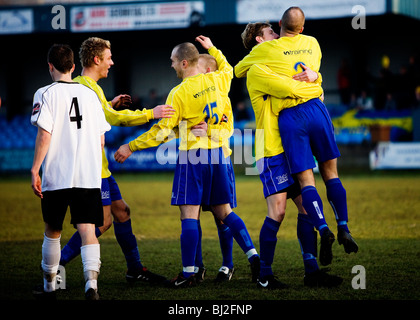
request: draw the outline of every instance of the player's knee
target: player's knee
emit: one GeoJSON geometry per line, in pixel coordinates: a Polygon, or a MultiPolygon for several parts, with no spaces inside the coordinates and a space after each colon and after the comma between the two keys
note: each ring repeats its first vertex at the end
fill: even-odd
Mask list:
{"type": "Polygon", "coordinates": [[[126,204],[125,209],[125,210],[127,217],[130,217],[131,211],[130,207],[126,204]]]}
{"type": "Polygon", "coordinates": [[[129,220],[130,218],[131,211],[129,206],[126,204],[123,205],[125,206],[118,207],[118,209],[117,210],[113,210],[112,212],[114,219],[115,222],[119,223],[123,223],[129,220]]]}
{"type": "Polygon", "coordinates": [[[271,196],[267,199],[268,214],[268,217],[276,221],[281,222],[282,222],[285,216],[285,211],[287,200],[287,199],[284,193],[280,194],[276,194],[271,196]]]}
{"type": "Polygon", "coordinates": [[[268,217],[276,221],[281,222],[282,222],[285,216],[285,209],[283,205],[280,202],[268,210],[268,217]]]}
{"type": "Polygon", "coordinates": [[[95,233],[95,226],[94,224],[86,223],[82,223],[77,225],[77,229],[80,235],[82,241],[82,245],[86,245],[99,243],[98,242],[97,237],[95,233]]]}
{"type": "Polygon", "coordinates": [[[229,204],[224,204],[220,205],[215,205],[211,206],[211,210],[214,215],[218,220],[223,221],[232,211],[232,210],[229,204]]]}
{"type": "Polygon", "coordinates": [[[275,216],[275,220],[279,222],[282,222],[285,216],[285,209],[283,208],[278,208],[276,211],[275,216]]]}

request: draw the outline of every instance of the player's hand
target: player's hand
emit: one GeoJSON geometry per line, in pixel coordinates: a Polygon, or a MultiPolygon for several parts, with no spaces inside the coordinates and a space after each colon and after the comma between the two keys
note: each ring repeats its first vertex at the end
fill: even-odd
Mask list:
{"type": "Polygon", "coordinates": [[[191,132],[197,137],[203,137],[207,136],[207,130],[208,126],[206,122],[203,121],[198,124],[192,127],[191,128],[191,132]]]}
{"type": "Polygon", "coordinates": [[[312,70],[303,64],[300,64],[300,65],[304,71],[300,73],[294,75],[293,78],[294,80],[306,82],[313,82],[318,79],[318,73],[312,70]]]}
{"type": "Polygon", "coordinates": [[[32,174],[32,188],[35,195],[42,199],[43,197],[41,185],[41,179],[39,175],[40,174],[32,174]]]}
{"type": "Polygon", "coordinates": [[[168,105],[159,105],[154,108],[153,109],[153,113],[154,119],[167,118],[171,118],[175,111],[173,107],[168,105]]]}
{"type": "Polygon", "coordinates": [[[119,163],[123,163],[133,152],[130,149],[128,144],[125,144],[121,146],[120,147],[116,152],[114,155],[114,159],[119,163]]]}
{"type": "Polygon", "coordinates": [[[122,94],[117,96],[111,101],[112,103],[112,107],[115,109],[123,108],[127,107],[132,103],[131,96],[127,94],[122,94]]]}
{"type": "Polygon", "coordinates": [[[201,35],[197,37],[196,38],[195,40],[199,42],[203,47],[203,48],[207,50],[214,46],[213,45],[210,39],[211,38],[206,37],[202,35],[201,35]]]}

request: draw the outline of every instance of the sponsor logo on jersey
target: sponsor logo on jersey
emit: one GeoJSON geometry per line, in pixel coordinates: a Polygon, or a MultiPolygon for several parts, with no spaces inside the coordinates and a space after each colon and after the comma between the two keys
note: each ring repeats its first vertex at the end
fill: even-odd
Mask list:
{"type": "Polygon", "coordinates": [[[300,49],[298,50],[289,50],[283,51],[284,55],[295,55],[304,54],[308,54],[312,55],[312,49],[300,49]]]}
{"type": "Polygon", "coordinates": [[[301,66],[306,64],[300,61],[298,62],[296,62],[294,66],[294,68],[297,72],[299,67],[300,67],[302,71],[304,71],[303,67],[301,66]]]}
{"type": "Polygon", "coordinates": [[[38,102],[34,104],[32,112],[32,116],[38,113],[40,109],[40,102],[39,104],[38,102]]]}
{"type": "Polygon", "coordinates": [[[211,86],[207,88],[206,89],[196,93],[196,94],[193,95],[195,99],[196,98],[200,97],[207,93],[212,91],[216,91],[216,87],[215,86],[211,86]]]}

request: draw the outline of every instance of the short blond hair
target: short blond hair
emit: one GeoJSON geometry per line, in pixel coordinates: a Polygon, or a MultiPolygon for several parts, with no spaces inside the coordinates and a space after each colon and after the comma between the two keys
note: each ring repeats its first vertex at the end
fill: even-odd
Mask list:
{"type": "Polygon", "coordinates": [[[215,58],[209,54],[200,54],[199,57],[199,61],[202,60],[205,69],[210,68],[211,72],[218,70],[217,62],[215,58]]]}
{"type": "Polygon", "coordinates": [[[88,67],[92,66],[94,62],[94,59],[97,55],[102,60],[105,49],[111,49],[111,45],[110,41],[106,40],[96,37],[90,37],[83,42],[80,48],[79,52],[79,56],[82,67],[88,67]]]}

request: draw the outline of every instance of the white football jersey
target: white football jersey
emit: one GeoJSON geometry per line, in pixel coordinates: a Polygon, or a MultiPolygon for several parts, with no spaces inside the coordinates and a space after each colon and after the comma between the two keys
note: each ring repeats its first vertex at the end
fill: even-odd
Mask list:
{"type": "Polygon", "coordinates": [[[101,146],[101,135],[111,129],[105,118],[100,101],[94,91],[83,85],[73,82],[66,82],[58,81],[37,90],[34,96],[31,123],[51,133],[51,142],[47,153],[42,165],[42,191],[47,191],[71,188],[101,188],[102,151],[101,146]]]}

